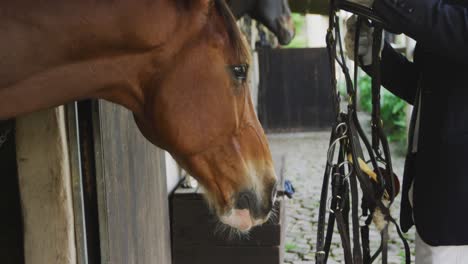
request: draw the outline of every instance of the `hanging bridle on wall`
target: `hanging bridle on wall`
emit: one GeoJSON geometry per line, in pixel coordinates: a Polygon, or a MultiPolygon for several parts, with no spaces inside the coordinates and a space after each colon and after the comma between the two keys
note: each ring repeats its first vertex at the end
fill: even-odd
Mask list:
{"type": "Polygon", "coordinates": [[[341,0],[330,0],[329,26],[326,39],[331,69],[334,109],[336,114],[336,120],[332,130],[323,182],[320,202],[316,249],[316,264],[327,264],[334,228],[336,223],[341,239],[346,264],[366,264],[373,263],[381,253],[382,263],[386,264],[388,260],[388,226],[390,222],[394,224],[405,248],[405,263],[410,263],[410,252],[408,244],[396,222],[391,215],[389,209],[392,204],[397,193],[398,184],[393,171],[389,147],[380,116],[380,52],[382,41],[382,33],[385,22],[368,8],[352,3],[341,0]],[[357,77],[359,60],[358,55],[360,28],[363,23],[370,23],[373,28],[372,61],[371,69],[372,81],[372,102],[371,141],[369,141],[360,124],[357,114],[357,77]],[[337,13],[340,9],[345,10],[357,15],[355,38],[354,82],[351,77],[345,59],[341,37],[339,19],[337,13]],[[340,67],[345,78],[347,99],[346,112],[341,109],[341,98],[337,88],[336,71],[336,62],[340,67]],[[378,226],[381,234],[381,242],[378,250],[371,255],[369,233],[371,222],[379,220],[378,226]],[[361,203],[359,207],[359,197],[358,182],[362,192],[361,203]],[[350,213],[352,229],[349,223],[350,213]],[[327,195],[331,188],[331,196],[327,195]],[[325,220],[328,213],[328,221],[325,220]]]}

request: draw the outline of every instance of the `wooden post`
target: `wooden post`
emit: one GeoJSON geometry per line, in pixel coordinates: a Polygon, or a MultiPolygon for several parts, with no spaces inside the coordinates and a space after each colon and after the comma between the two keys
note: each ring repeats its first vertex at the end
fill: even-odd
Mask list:
{"type": "Polygon", "coordinates": [[[148,263],[171,264],[168,199],[167,194],[165,159],[164,151],[155,147],[142,136],[133,119],[132,113],[125,109],[109,102],[100,101],[95,103],[93,107],[94,139],[95,146],[97,189],[98,198],[101,259],[101,264],[131,264],[148,263]]]}
{"type": "Polygon", "coordinates": [[[72,198],[68,149],[67,144],[64,108],[60,107],[27,115],[17,119],[16,130],[17,159],[24,227],[25,264],[49,264],[53,263],[76,264],[76,255],[72,198]]]}

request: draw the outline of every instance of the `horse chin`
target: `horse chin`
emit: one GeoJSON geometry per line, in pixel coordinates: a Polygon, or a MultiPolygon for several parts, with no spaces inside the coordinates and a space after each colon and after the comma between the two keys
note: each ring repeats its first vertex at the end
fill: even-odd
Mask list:
{"type": "Polygon", "coordinates": [[[281,32],[278,38],[278,41],[280,45],[287,45],[291,42],[294,37],[294,33],[290,32],[285,30],[281,32]]]}
{"type": "Polygon", "coordinates": [[[295,29],[291,19],[290,19],[283,17],[277,20],[277,34],[278,41],[280,45],[286,45],[290,43],[294,37],[295,35],[295,29]]]}
{"type": "Polygon", "coordinates": [[[256,225],[260,225],[262,221],[252,219],[250,212],[248,209],[232,209],[230,212],[220,217],[220,221],[224,224],[225,224],[240,231],[245,233],[249,231],[250,229],[256,225]]]}

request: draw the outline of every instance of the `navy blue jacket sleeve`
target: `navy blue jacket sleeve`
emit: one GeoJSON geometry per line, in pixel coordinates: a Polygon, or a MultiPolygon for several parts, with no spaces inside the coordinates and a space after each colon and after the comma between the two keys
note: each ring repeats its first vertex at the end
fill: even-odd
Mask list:
{"type": "Polygon", "coordinates": [[[456,62],[467,64],[468,54],[468,3],[464,0],[375,0],[373,7],[376,13],[384,18],[391,28],[403,33],[413,38],[426,49],[456,62]]]}
{"type": "MultiPolygon", "coordinates": [[[[419,77],[419,71],[417,65],[410,61],[404,56],[393,49],[389,43],[385,43],[382,51],[381,72],[381,81],[383,86],[392,93],[401,98],[410,104],[414,103],[416,96],[419,77]]],[[[372,72],[370,66],[366,66],[362,69],[372,77],[372,72]]]]}

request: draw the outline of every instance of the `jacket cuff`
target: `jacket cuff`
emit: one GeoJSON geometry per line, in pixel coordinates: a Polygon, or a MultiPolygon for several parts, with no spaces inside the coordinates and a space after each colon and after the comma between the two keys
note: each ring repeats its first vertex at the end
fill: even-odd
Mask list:
{"type": "MultiPolygon", "coordinates": [[[[384,64],[386,62],[384,61],[392,60],[393,53],[394,51],[390,44],[385,41],[384,40],[384,45],[381,54],[381,60],[384,64]]],[[[372,64],[368,65],[364,65],[361,67],[363,71],[367,73],[368,75],[372,77],[372,64]]]]}

